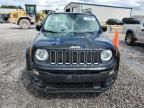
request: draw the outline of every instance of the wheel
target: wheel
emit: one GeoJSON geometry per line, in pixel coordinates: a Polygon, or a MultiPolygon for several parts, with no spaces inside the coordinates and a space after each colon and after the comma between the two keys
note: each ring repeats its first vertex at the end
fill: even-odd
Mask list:
{"type": "Polygon", "coordinates": [[[129,45],[133,46],[135,43],[135,39],[133,37],[133,33],[127,33],[125,39],[126,44],[129,45]]]}
{"type": "Polygon", "coordinates": [[[26,29],[30,28],[31,23],[30,22],[28,19],[21,19],[19,22],[19,24],[22,29],[26,29]]]}

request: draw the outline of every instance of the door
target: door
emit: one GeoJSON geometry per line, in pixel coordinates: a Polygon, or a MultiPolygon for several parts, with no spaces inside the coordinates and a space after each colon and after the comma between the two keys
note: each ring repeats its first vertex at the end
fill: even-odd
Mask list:
{"type": "Polygon", "coordinates": [[[79,12],[79,8],[77,6],[72,8],[72,12],[79,12]]]}

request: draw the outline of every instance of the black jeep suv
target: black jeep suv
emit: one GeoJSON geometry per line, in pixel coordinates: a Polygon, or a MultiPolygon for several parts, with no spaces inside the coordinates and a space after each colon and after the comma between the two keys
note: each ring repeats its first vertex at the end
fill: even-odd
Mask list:
{"type": "Polygon", "coordinates": [[[119,51],[105,35],[97,19],[93,14],[89,13],[50,13],[45,20],[42,25],[36,25],[36,29],[40,31],[37,37],[34,41],[32,47],[27,49],[26,54],[26,61],[28,73],[32,86],[38,90],[49,93],[62,92],[102,92],[108,90],[112,85],[115,81],[117,77],[119,68],[119,51]]]}

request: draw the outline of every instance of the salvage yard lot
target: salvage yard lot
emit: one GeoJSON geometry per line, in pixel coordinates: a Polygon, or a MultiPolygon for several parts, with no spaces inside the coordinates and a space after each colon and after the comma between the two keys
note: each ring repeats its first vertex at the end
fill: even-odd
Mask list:
{"type": "MultiPolygon", "coordinates": [[[[26,79],[25,70],[25,49],[30,46],[33,40],[36,36],[38,32],[34,28],[34,27],[28,30],[24,30],[20,29],[16,25],[10,24],[0,24],[0,108],[144,108],[144,43],[138,43],[133,47],[125,45],[124,40],[124,35],[120,34],[120,46],[121,60],[119,74],[118,78],[112,89],[98,96],[92,93],[80,93],[56,94],[42,95],[36,92],[32,89],[30,87],[26,89],[26,85],[28,84],[28,80],[26,79]]],[[[106,33],[111,40],[115,33],[106,33]]]]}

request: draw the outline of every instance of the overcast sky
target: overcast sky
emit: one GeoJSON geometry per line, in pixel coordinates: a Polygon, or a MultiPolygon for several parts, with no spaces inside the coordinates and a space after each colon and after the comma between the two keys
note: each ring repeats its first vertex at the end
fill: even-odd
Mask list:
{"type": "MultiPolygon", "coordinates": [[[[24,6],[24,4],[36,4],[39,9],[54,9],[59,8],[60,10],[64,8],[65,5],[72,1],[72,0],[0,0],[0,5],[20,5],[24,6]]],[[[82,2],[91,3],[103,5],[121,6],[128,7],[132,7],[132,8],[144,10],[144,0],[73,0],[73,3],[74,1],[77,2],[82,2]]]]}

